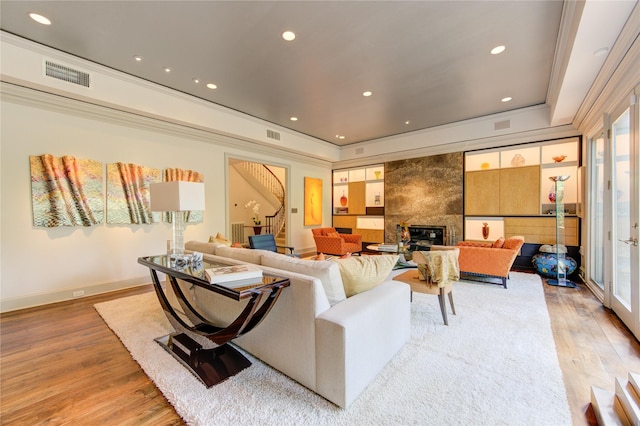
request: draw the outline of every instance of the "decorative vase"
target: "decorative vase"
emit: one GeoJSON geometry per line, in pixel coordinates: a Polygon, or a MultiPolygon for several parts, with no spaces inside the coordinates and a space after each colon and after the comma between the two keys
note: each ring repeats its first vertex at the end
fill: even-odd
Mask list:
{"type": "Polygon", "coordinates": [[[253,228],[255,236],[256,235],[260,235],[261,233],[262,227],[260,226],[254,226],[253,228]]]}
{"type": "Polygon", "coordinates": [[[519,167],[524,166],[525,162],[525,158],[520,154],[516,154],[511,161],[511,165],[514,167],[519,167]]]}
{"type": "Polygon", "coordinates": [[[489,236],[490,228],[488,225],[488,223],[483,223],[482,232],[483,238],[486,240],[489,236]]]}
{"type": "Polygon", "coordinates": [[[343,193],[341,197],[340,198],[340,203],[343,207],[347,206],[348,199],[347,198],[345,195],[344,190],[343,193]]]}
{"type": "Polygon", "coordinates": [[[381,174],[381,172],[379,171],[374,171],[375,177],[377,179],[379,179],[381,174]]]}
{"type": "Polygon", "coordinates": [[[555,203],[556,201],[556,186],[554,182],[551,186],[551,187],[548,194],[548,198],[550,202],[555,203]]]}

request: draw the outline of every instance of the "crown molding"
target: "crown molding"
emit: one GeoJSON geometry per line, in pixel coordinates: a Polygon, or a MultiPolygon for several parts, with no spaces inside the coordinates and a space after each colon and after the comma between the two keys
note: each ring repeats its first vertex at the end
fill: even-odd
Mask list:
{"type": "Polygon", "coordinates": [[[584,1],[564,1],[559,30],[547,96],[546,102],[550,108],[550,117],[553,117],[561,89],[567,70],[571,54],[578,30],[585,3],[584,1]]]}
{"type": "Polygon", "coordinates": [[[0,96],[3,101],[41,108],[56,112],[112,123],[165,134],[188,138],[202,142],[245,151],[253,154],[274,157],[280,161],[288,160],[327,168],[331,167],[332,162],[288,151],[283,147],[278,148],[239,138],[217,133],[204,129],[171,122],[131,112],[92,103],[22,86],[5,81],[0,81],[0,96]]]}
{"type": "Polygon", "coordinates": [[[388,162],[436,155],[470,151],[482,149],[497,148],[528,143],[557,139],[580,136],[578,131],[571,125],[563,125],[561,126],[538,129],[517,133],[439,144],[417,149],[400,150],[390,153],[346,160],[332,163],[334,168],[345,168],[358,167],[388,162]]]}
{"type": "Polygon", "coordinates": [[[626,96],[631,92],[640,81],[638,70],[640,66],[640,6],[637,3],[607,58],[574,118],[573,125],[587,135],[595,128],[602,126],[602,114],[608,112],[626,96]]]}
{"type": "Polygon", "coordinates": [[[112,69],[39,44],[0,30],[2,65],[0,69],[0,80],[17,85],[104,107],[204,131],[210,134],[216,134],[292,153],[297,153],[304,157],[330,162],[340,158],[340,147],[330,143],[219,105],[112,69]],[[51,60],[90,73],[92,83],[88,89],[44,76],[42,70],[43,60],[51,60]],[[280,140],[268,138],[267,134],[270,129],[280,133],[280,140]]]}

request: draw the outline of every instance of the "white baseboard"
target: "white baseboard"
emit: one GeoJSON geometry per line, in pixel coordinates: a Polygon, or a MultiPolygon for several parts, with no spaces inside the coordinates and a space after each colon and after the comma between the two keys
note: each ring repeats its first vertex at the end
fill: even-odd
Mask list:
{"type": "Polygon", "coordinates": [[[0,301],[0,313],[2,313],[64,301],[95,295],[142,285],[150,284],[150,277],[146,275],[138,277],[120,281],[104,283],[90,286],[66,289],[51,292],[6,299],[0,301]]]}

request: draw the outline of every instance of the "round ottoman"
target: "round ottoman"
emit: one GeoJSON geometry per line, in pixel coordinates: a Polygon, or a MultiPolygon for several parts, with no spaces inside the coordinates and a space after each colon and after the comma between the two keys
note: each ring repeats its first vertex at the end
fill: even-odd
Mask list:
{"type": "MultiPolygon", "coordinates": [[[[554,278],[557,276],[558,266],[557,254],[553,253],[538,253],[532,257],[532,262],[536,272],[543,276],[550,278],[554,278]]],[[[565,256],[565,260],[561,262],[561,268],[560,272],[565,272],[567,276],[571,275],[577,268],[577,263],[572,257],[565,256]]]]}

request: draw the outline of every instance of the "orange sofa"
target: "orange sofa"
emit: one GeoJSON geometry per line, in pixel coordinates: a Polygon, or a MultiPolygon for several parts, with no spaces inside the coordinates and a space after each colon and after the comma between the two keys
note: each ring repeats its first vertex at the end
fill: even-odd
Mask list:
{"type": "Polygon", "coordinates": [[[358,253],[362,251],[362,236],[357,234],[340,234],[332,227],[330,228],[319,228],[311,229],[315,241],[317,252],[320,253],[335,255],[344,255],[347,253],[358,253]]]}
{"type": "Polygon", "coordinates": [[[522,247],[524,243],[524,237],[520,236],[516,236],[505,239],[501,238],[494,243],[486,242],[479,242],[463,241],[458,243],[457,246],[460,250],[459,259],[459,268],[461,274],[467,274],[484,277],[497,278],[501,278],[503,287],[507,289],[507,282],[509,271],[522,247]]]}

